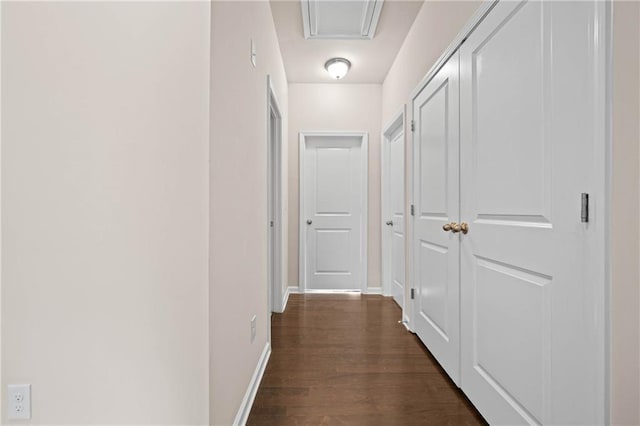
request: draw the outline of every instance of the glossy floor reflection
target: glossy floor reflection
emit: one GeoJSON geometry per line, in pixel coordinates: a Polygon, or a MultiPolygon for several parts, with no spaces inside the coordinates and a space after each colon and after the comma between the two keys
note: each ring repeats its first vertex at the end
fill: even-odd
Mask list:
{"type": "Polygon", "coordinates": [[[249,425],[468,425],[486,424],[482,418],[414,335],[410,333],[400,324],[401,310],[391,298],[371,295],[291,295],[285,314],[272,314],[272,354],[248,420],[249,425]]]}

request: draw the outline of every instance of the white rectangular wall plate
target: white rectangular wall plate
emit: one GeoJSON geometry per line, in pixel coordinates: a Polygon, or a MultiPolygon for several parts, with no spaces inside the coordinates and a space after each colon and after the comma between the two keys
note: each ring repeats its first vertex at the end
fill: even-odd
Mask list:
{"type": "Polygon", "coordinates": [[[31,385],[27,384],[21,385],[8,385],[8,407],[7,418],[10,420],[26,420],[31,419],[31,385]]]}

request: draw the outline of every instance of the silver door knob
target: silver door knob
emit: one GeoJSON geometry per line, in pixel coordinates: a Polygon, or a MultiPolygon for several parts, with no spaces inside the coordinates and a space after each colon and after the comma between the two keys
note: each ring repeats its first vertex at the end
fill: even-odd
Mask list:
{"type": "Polygon", "coordinates": [[[386,225],[391,226],[393,226],[393,221],[388,221],[387,220],[386,225]]]}
{"type": "Polygon", "coordinates": [[[310,219],[306,221],[307,225],[311,225],[312,223],[312,219],[311,221],[310,219]]]}

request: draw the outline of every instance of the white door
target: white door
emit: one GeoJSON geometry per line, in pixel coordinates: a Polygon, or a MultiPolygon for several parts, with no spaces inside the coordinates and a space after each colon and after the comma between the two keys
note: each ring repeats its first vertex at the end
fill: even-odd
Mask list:
{"type": "Polygon", "coordinates": [[[604,246],[602,209],[592,213],[588,223],[581,223],[581,193],[589,193],[593,206],[603,205],[604,171],[604,60],[604,2],[500,2],[460,47],[461,162],[461,219],[469,224],[468,234],[461,236],[462,329],[462,389],[491,424],[604,424],[604,289],[603,256],[596,255],[604,246]]]}
{"type": "Polygon", "coordinates": [[[302,260],[301,264],[302,286],[305,291],[324,290],[366,290],[366,164],[367,158],[366,135],[344,134],[302,134],[300,170],[301,174],[301,214],[300,219],[302,260]]]}
{"type": "Polygon", "coordinates": [[[382,151],[384,172],[383,173],[383,202],[386,204],[383,209],[383,219],[384,223],[383,230],[383,263],[386,294],[390,294],[400,307],[404,306],[405,260],[405,227],[404,176],[405,172],[404,165],[404,123],[402,113],[387,130],[384,135],[382,151]]]}
{"type": "Polygon", "coordinates": [[[414,203],[415,209],[414,232],[414,287],[415,295],[413,311],[414,330],[455,383],[459,383],[460,370],[459,275],[459,236],[450,230],[451,224],[459,219],[459,62],[456,52],[413,101],[414,137],[414,203]]]}

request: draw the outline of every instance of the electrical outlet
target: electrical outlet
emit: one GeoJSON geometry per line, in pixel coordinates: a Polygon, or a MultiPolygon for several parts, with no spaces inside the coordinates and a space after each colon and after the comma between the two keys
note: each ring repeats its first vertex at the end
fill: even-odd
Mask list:
{"type": "Polygon", "coordinates": [[[251,319],[251,342],[252,344],[255,339],[256,333],[256,315],[254,315],[251,319]]]}
{"type": "Polygon", "coordinates": [[[8,385],[8,420],[27,420],[31,418],[31,386],[27,384],[25,385],[8,385]]]}

